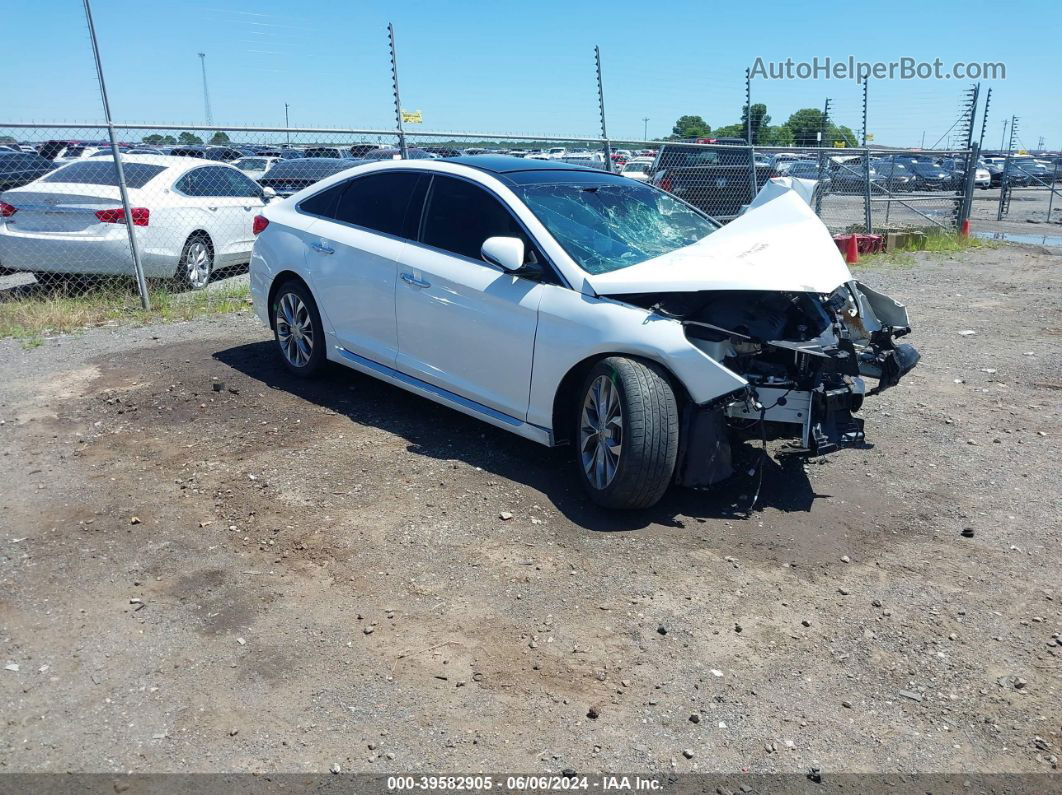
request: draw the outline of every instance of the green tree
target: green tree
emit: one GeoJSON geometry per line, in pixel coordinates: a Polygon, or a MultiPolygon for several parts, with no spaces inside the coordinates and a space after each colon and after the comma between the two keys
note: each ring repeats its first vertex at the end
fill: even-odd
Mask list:
{"type": "Polygon", "coordinates": [[[707,122],[699,115],[683,115],[678,119],[673,127],[671,139],[683,139],[703,137],[707,136],[711,134],[711,129],[707,122]]]}
{"type": "Polygon", "coordinates": [[[711,137],[718,138],[740,138],[744,139],[746,135],[745,125],[741,123],[737,123],[717,128],[711,137]]]}
{"type": "Polygon", "coordinates": [[[5,144],[9,144],[16,143],[16,139],[9,135],[0,135],[0,143],[5,144]]]}
{"type": "Polygon", "coordinates": [[[768,146],[794,146],[794,139],[792,131],[789,127],[784,125],[765,126],[760,129],[757,142],[759,145],[768,146]]]}
{"type": "Polygon", "coordinates": [[[190,132],[184,131],[179,134],[178,141],[181,145],[200,145],[203,143],[202,139],[190,132]]]}
{"type": "Polygon", "coordinates": [[[156,133],[157,134],[150,134],[143,137],[142,141],[147,144],[154,145],[162,144],[164,140],[164,136],[156,133]]]}
{"type": "Polygon", "coordinates": [[[760,132],[762,128],[770,124],[771,118],[767,113],[767,108],[765,104],[761,103],[754,103],[751,107],[751,126],[750,128],[749,109],[747,105],[742,108],[741,124],[745,131],[745,138],[751,131],[751,143],[765,143],[760,138],[760,132]]]}
{"type": "Polygon", "coordinates": [[[213,145],[227,145],[230,141],[229,135],[222,131],[216,131],[209,140],[209,143],[213,145]]]}
{"type": "Polygon", "coordinates": [[[819,133],[822,133],[822,145],[827,146],[832,144],[827,140],[829,131],[824,128],[824,114],[820,109],[812,108],[805,108],[797,111],[791,115],[784,125],[791,131],[794,146],[819,146],[819,133]]]}
{"type": "Polygon", "coordinates": [[[828,143],[824,141],[824,145],[833,146],[836,141],[843,141],[847,147],[857,147],[859,143],[854,132],[848,127],[844,125],[836,126],[830,124],[830,139],[828,143]]]}

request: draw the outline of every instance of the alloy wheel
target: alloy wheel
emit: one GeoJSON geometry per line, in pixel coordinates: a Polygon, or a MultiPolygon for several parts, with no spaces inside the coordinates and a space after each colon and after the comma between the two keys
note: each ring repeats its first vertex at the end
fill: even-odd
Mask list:
{"type": "Polygon", "coordinates": [[[584,398],[580,419],[579,444],[581,462],[585,473],[591,485],[598,490],[605,489],[615,477],[622,449],[623,425],[622,409],[617,386],[609,377],[601,375],[592,382],[584,398]]]}
{"type": "Polygon", "coordinates": [[[188,246],[186,251],[185,268],[187,282],[194,289],[200,289],[208,285],[211,273],[212,259],[208,245],[202,240],[193,240],[188,246]]]}
{"type": "Polygon", "coordinates": [[[280,298],[276,319],[276,329],[278,342],[285,358],[293,367],[303,367],[308,363],[313,352],[314,340],[313,323],[308,308],[300,297],[292,292],[287,292],[280,298]]]}

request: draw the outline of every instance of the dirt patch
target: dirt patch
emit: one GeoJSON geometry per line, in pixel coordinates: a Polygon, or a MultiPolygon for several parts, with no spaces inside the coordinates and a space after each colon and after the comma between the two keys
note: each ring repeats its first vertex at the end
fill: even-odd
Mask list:
{"type": "Polygon", "coordinates": [[[0,656],[20,669],[0,671],[0,770],[325,770],[336,762],[346,770],[738,770],[1049,771],[1059,746],[1059,529],[1060,339],[1059,257],[1002,247],[949,258],[917,255],[917,268],[867,268],[858,277],[909,304],[923,361],[909,379],[864,406],[869,446],[808,463],[772,461],[765,466],[759,508],[745,519],[752,481],[711,493],[675,490],[650,511],[619,515],[595,509],[581,494],[570,451],[542,448],[340,367],[312,384],[286,378],[267,335],[250,316],[174,326],[91,332],[0,357],[0,438],[8,474],[0,503],[0,656]]]}

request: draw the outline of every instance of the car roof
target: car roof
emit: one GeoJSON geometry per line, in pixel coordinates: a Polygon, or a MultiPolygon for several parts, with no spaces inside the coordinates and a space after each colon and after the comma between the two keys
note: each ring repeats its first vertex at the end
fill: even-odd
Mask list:
{"type": "Polygon", "coordinates": [[[474,168],[479,170],[502,174],[530,171],[543,171],[547,170],[562,171],[580,171],[595,170],[570,163],[545,160],[533,160],[503,155],[477,155],[446,158],[447,162],[456,163],[474,168]]]}
{"type": "MultiPolygon", "coordinates": [[[[143,163],[168,167],[175,167],[188,168],[202,165],[223,166],[228,164],[203,158],[168,155],[144,154],[122,154],[122,162],[129,162],[143,163]]],[[[79,162],[88,162],[88,157],[65,165],[74,165],[79,162]]]]}

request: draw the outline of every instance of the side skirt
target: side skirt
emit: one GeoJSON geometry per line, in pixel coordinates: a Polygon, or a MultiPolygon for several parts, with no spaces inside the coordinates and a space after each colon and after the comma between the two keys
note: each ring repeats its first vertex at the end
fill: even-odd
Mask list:
{"type": "Polygon", "coordinates": [[[333,360],[369,375],[450,408],[546,446],[553,446],[552,431],[513,417],[377,362],[349,351],[339,346],[335,346],[333,360]]]}

